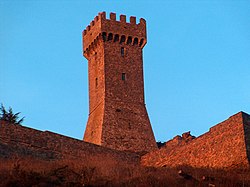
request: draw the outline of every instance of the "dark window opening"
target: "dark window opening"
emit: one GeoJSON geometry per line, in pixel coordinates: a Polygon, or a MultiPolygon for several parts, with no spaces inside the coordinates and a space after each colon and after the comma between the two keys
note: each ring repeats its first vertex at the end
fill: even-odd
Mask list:
{"type": "Polygon", "coordinates": [[[140,42],[139,46],[141,47],[143,45],[144,39],[141,39],[140,42]]]}
{"type": "Polygon", "coordinates": [[[133,44],[134,45],[138,45],[138,38],[135,38],[133,44]]]}
{"type": "Polygon", "coordinates": [[[97,79],[96,77],[95,82],[96,88],[98,85],[98,77],[97,79]]]}
{"type": "Polygon", "coordinates": [[[127,42],[127,44],[131,44],[132,42],[132,38],[133,37],[129,36],[127,42]]]}
{"type": "Polygon", "coordinates": [[[124,47],[121,47],[121,56],[124,56],[125,52],[125,51],[124,47]]]}
{"type": "Polygon", "coordinates": [[[126,79],[126,74],[124,73],[122,73],[122,80],[125,81],[126,79]]]}
{"type": "Polygon", "coordinates": [[[126,37],[123,35],[121,37],[120,43],[126,42],[125,41],[126,37]]]}
{"type": "Polygon", "coordinates": [[[103,40],[106,41],[107,35],[106,37],[106,32],[103,32],[102,35],[103,40]]]}
{"type": "Polygon", "coordinates": [[[112,40],[113,38],[113,34],[111,33],[109,33],[108,37],[108,41],[112,40]]]}
{"type": "Polygon", "coordinates": [[[119,35],[117,33],[114,38],[114,42],[120,41],[119,40],[119,35]]]}
{"type": "Polygon", "coordinates": [[[116,109],[116,112],[121,112],[121,109],[116,109]]]}

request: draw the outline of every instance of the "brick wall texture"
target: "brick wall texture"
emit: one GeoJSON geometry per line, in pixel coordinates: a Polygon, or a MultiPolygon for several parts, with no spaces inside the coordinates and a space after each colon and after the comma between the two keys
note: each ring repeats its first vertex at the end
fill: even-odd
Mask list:
{"type": "Polygon", "coordinates": [[[157,149],[156,143],[145,105],[144,95],[143,62],[142,50],[146,42],[146,21],[142,18],[138,24],[135,17],[130,17],[130,23],[126,22],[126,15],[120,15],[120,21],[116,21],[116,14],[110,13],[110,19],[106,19],[106,15],[104,11],[95,18],[83,33],[83,54],[88,60],[89,94],[89,116],[84,136],[84,141],[119,150],[125,150],[137,152],[148,152],[157,149]]]}
{"type": "Polygon", "coordinates": [[[137,154],[129,152],[115,150],[93,144],[47,131],[41,131],[18,125],[7,124],[0,120],[0,158],[11,158],[12,156],[31,157],[49,160],[68,159],[77,158],[89,160],[91,158],[95,158],[95,160],[112,160],[115,162],[122,164],[142,164],[143,166],[164,167],[174,167],[186,165],[199,168],[205,167],[225,169],[226,168],[249,168],[250,152],[250,116],[245,113],[241,112],[232,116],[228,119],[211,128],[208,132],[196,138],[185,132],[182,137],[178,136],[168,142],[160,149],[146,154],[140,158],[137,154]]]}
{"type": "Polygon", "coordinates": [[[168,142],[159,150],[151,152],[143,156],[141,160],[141,163],[146,166],[164,167],[167,166],[174,167],[182,165],[187,165],[195,167],[225,168],[233,168],[235,167],[240,168],[249,167],[250,141],[250,116],[245,113],[241,112],[232,116],[228,119],[211,128],[208,132],[194,139],[190,140],[186,142],[180,141],[180,138],[176,137],[168,142]]]}
{"type": "Polygon", "coordinates": [[[0,121],[0,158],[11,158],[12,156],[29,157],[38,158],[48,160],[69,159],[76,158],[83,159],[96,158],[96,160],[109,160],[111,159],[119,163],[132,164],[139,164],[139,156],[133,153],[128,153],[114,150],[85,142],[47,131],[41,131],[26,127],[18,125],[7,124],[0,121]]]}

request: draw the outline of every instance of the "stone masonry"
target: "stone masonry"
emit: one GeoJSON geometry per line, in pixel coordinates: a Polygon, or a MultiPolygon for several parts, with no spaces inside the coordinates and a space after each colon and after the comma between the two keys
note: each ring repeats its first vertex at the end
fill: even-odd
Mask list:
{"type": "Polygon", "coordinates": [[[142,157],[141,163],[146,166],[165,167],[174,167],[178,166],[185,165],[201,168],[201,167],[218,168],[245,168],[249,167],[250,145],[250,115],[243,112],[239,112],[228,119],[211,128],[208,132],[196,138],[191,138],[185,142],[178,136],[168,142],[160,149],[156,151],[151,152],[147,154],[142,157]]]}
{"type": "Polygon", "coordinates": [[[140,158],[137,154],[129,152],[115,150],[96,145],[47,131],[41,131],[18,125],[7,124],[0,120],[0,158],[10,158],[14,156],[31,158],[30,157],[48,160],[73,159],[78,160],[80,159],[85,160],[93,159],[98,160],[109,160],[111,159],[120,164],[138,164],[141,162],[142,166],[161,167],[174,167],[186,165],[198,168],[208,167],[209,168],[229,169],[236,168],[240,169],[249,168],[250,152],[250,115],[243,112],[239,112],[228,119],[211,128],[208,132],[196,138],[190,135],[190,133],[185,133],[181,136],[177,136],[173,139],[169,141],[160,149],[146,154],[140,158]]]}
{"type": "Polygon", "coordinates": [[[146,42],[146,21],[142,18],[138,24],[135,17],[130,17],[130,23],[126,22],[126,15],[120,15],[120,21],[117,21],[115,12],[110,14],[110,19],[107,19],[104,11],[95,18],[83,33],[83,54],[88,60],[89,94],[89,116],[84,136],[84,141],[107,147],[114,149],[136,152],[149,152],[157,148],[155,139],[145,105],[144,94],[143,67],[143,61],[142,50],[146,42]]]}
{"type": "Polygon", "coordinates": [[[85,161],[90,159],[98,161],[105,160],[113,160],[114,162],[128,164],[139,164],[139,156],[135,154],[123,152],[103,147],[72,138],[57,134],[52,132],[46,131],[41,131],[26,127],[18,125],[8,124],[0,120],[0,158],[4,158],[8,159],[14,156],[39,159],[46,160],[51,160],[72,159],[76,161],[80,159],[85,161]]]}

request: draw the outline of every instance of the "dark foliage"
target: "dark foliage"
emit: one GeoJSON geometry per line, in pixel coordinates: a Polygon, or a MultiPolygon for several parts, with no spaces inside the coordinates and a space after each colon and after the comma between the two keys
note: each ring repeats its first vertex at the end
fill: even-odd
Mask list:
{"type": "Polygon", "coordinates": [[[13,111],[11,107],[10,106],[8,110],[4,109],[6,108],[2,105],[4,104],[1,104],[0,113],[1,111],[0,116],[0,120],[4,121],[5,122],[10,124],[21,125],[21,124],[24,120],[24,117],[20,119],[19,120],[19,116],[20,112],[16,113],[13,113],[13,111]]]}

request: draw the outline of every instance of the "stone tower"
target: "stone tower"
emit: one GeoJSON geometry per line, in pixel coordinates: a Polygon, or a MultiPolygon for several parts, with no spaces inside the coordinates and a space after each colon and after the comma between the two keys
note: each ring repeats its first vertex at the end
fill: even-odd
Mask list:
{"type": "Polygon", "coordinates": [[[110,13],[110,19],[106,19],[106,13],[102,11],[83,32],[83,54],[88,60],[89,94],[89,116],[84,136],[84,141],[111,148],[113,149],[137,152],[147,152],[156,149],[156,144],[150,122],[145,105],[144,95],[143,64],[142,50],[146,42],[146,21],[142,18],[137,25],[135,17],[130,17],[130,23],[126,22],[126,15],[120,15],[120,21],[116,21],[116,13],[110,13]]]}

